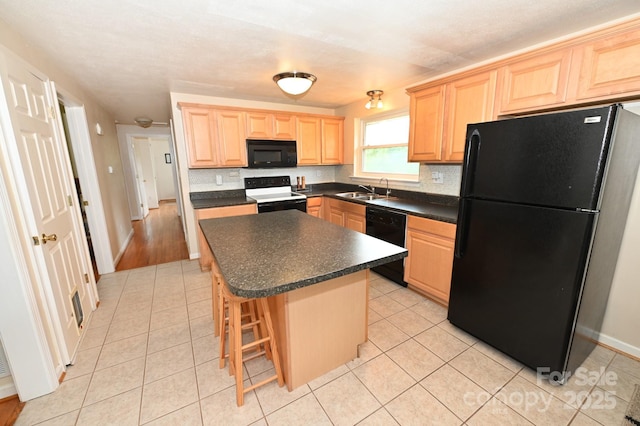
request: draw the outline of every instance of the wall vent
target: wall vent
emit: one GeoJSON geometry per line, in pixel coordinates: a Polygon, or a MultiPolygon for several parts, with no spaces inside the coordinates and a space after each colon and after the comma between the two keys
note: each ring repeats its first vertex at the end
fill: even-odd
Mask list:
{"type": "Polygon", "coordinates": [[[1,345],[0,346],[0,378],[6,377],[11,375],[9,369],[8,363],[3,349],[1,345]]]}

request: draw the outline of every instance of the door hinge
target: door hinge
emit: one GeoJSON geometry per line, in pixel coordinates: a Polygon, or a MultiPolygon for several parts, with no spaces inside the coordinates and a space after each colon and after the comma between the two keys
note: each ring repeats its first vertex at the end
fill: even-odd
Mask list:
{"type": "Polygon", "coordinates": [[[40,240],[38,236],[32,236],[33,242],[34,245],[36,246],[40,245],[40,240]]]}
{"type": "Polygon", "coordinates": [[[88,284],[89,282],[89,277],[87,273],[84,274],[85,282],[86,283],[88,284]]]}
{"type": "Polygon", "coordinates": [[[67,196],[68,200],[68,204],[69,206],[73,206],[72,199],[71,195],[69,195],[67,196]]]}
{"type": "Polygon", "coordinates": [[[55,120],[55,108],[53,106],[49,106],[49,117],[51,120],[55,120]]]}
{"type": "Polygon", "coordinates": [[[89,206],[89,202],[88,201],[84,201],[82,202],[83,206],[87,207],[85,206],[89,206]]]}

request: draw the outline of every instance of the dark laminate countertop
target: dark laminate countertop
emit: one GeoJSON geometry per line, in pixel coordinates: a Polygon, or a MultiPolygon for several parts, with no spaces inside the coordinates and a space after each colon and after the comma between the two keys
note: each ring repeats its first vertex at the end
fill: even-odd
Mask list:
{"type": "MultiPolygon", "coordinates": [[[[457,220],[458,202],[458,197],[424,193],[392,189],[392,199],[379,199],[370,201],[347,199],[337,196],[338,193],[356,191],[363,192],[365,191],[355,185],[338,183],[327,183],[325,184],[315,184],[304,190],[296,190],[295,186],[291,189],[302,193],[309,197],[325,196],[346,201],[367,205],[382,207],[402,213],[455,224],[457,220]]],[[[217,207],[256,203],[253,199],[246,197],[244,190],[228,190],[224,191],[193,192],[189,194],[194,209],[217,207]]],[[[382,188],[377,188],[377,192],[381,194],[382,188]]]]}
{"type": "Polygon", "coordinates": [[[198,209],[229,206],[247,204],[256,204],[255,200],[246,196],[244,190],[227,190],[223,191],[190,192],[190,199],[194,209],[198,209]]]}
{"type": "Polygon", "coordinates": [[[198,221],[232,293],[244,297],[254,298],[271,296],[376,266],[406,257],[409,252],[405,249],[361,233],[344,228],[295,210],[287,210],[276,212],[202,220],[198,221]]]}

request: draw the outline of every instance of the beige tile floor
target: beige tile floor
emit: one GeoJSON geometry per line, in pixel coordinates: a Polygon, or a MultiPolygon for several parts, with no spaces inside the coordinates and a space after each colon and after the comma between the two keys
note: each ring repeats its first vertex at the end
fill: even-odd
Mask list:
{"type": "MultiPolygon", "coordinates": [[[[599,346],[585,363],[585,374],[574,376],[564,387],[551,386],[548,382],[537,382],[535,373],[449,324],[444,308],[373,273],[370,293],[369,342],[361,347],[360,357],[290,393],[273,383],[246,395],[244,407],[236,408],[234,382],[227,372],[218,368],[218,344],[213,335],[209,273],[200,273],[197,261],[178,262],[103,275],[98,285],[102,304],[92,315],[74,365],[70,367],[61,386],[53,393],[28,402],[16,425],[139,425],[352,425],[425,425],[429,424],[456,425],[620,425],[635,384],[640,383],[640,363],[599,346]]],[[[255,360],[246,366],[247,376],[253,382],[270,373],[270,363],[255,360]]]]}

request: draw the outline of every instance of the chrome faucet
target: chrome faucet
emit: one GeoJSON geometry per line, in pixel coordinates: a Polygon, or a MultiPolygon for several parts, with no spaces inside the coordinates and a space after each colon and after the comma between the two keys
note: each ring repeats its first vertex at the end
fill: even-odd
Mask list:
{"type": "Polygon", "coordinates": [[[389,183],[387,178],[385,177],[384,177],[380,179],[379,183],[383,183],[382,182],[384,179],[386,182],[386,196],[389,197],[391,193],[391,190],[389,188],[389,183]]]}
{"type": "Polygon", "coordinates": [[[360,185],[358,186],[364,189],[373,194],[375,194],[375,187],[372,186],[368,187],[364,185],[360,185]]]}

